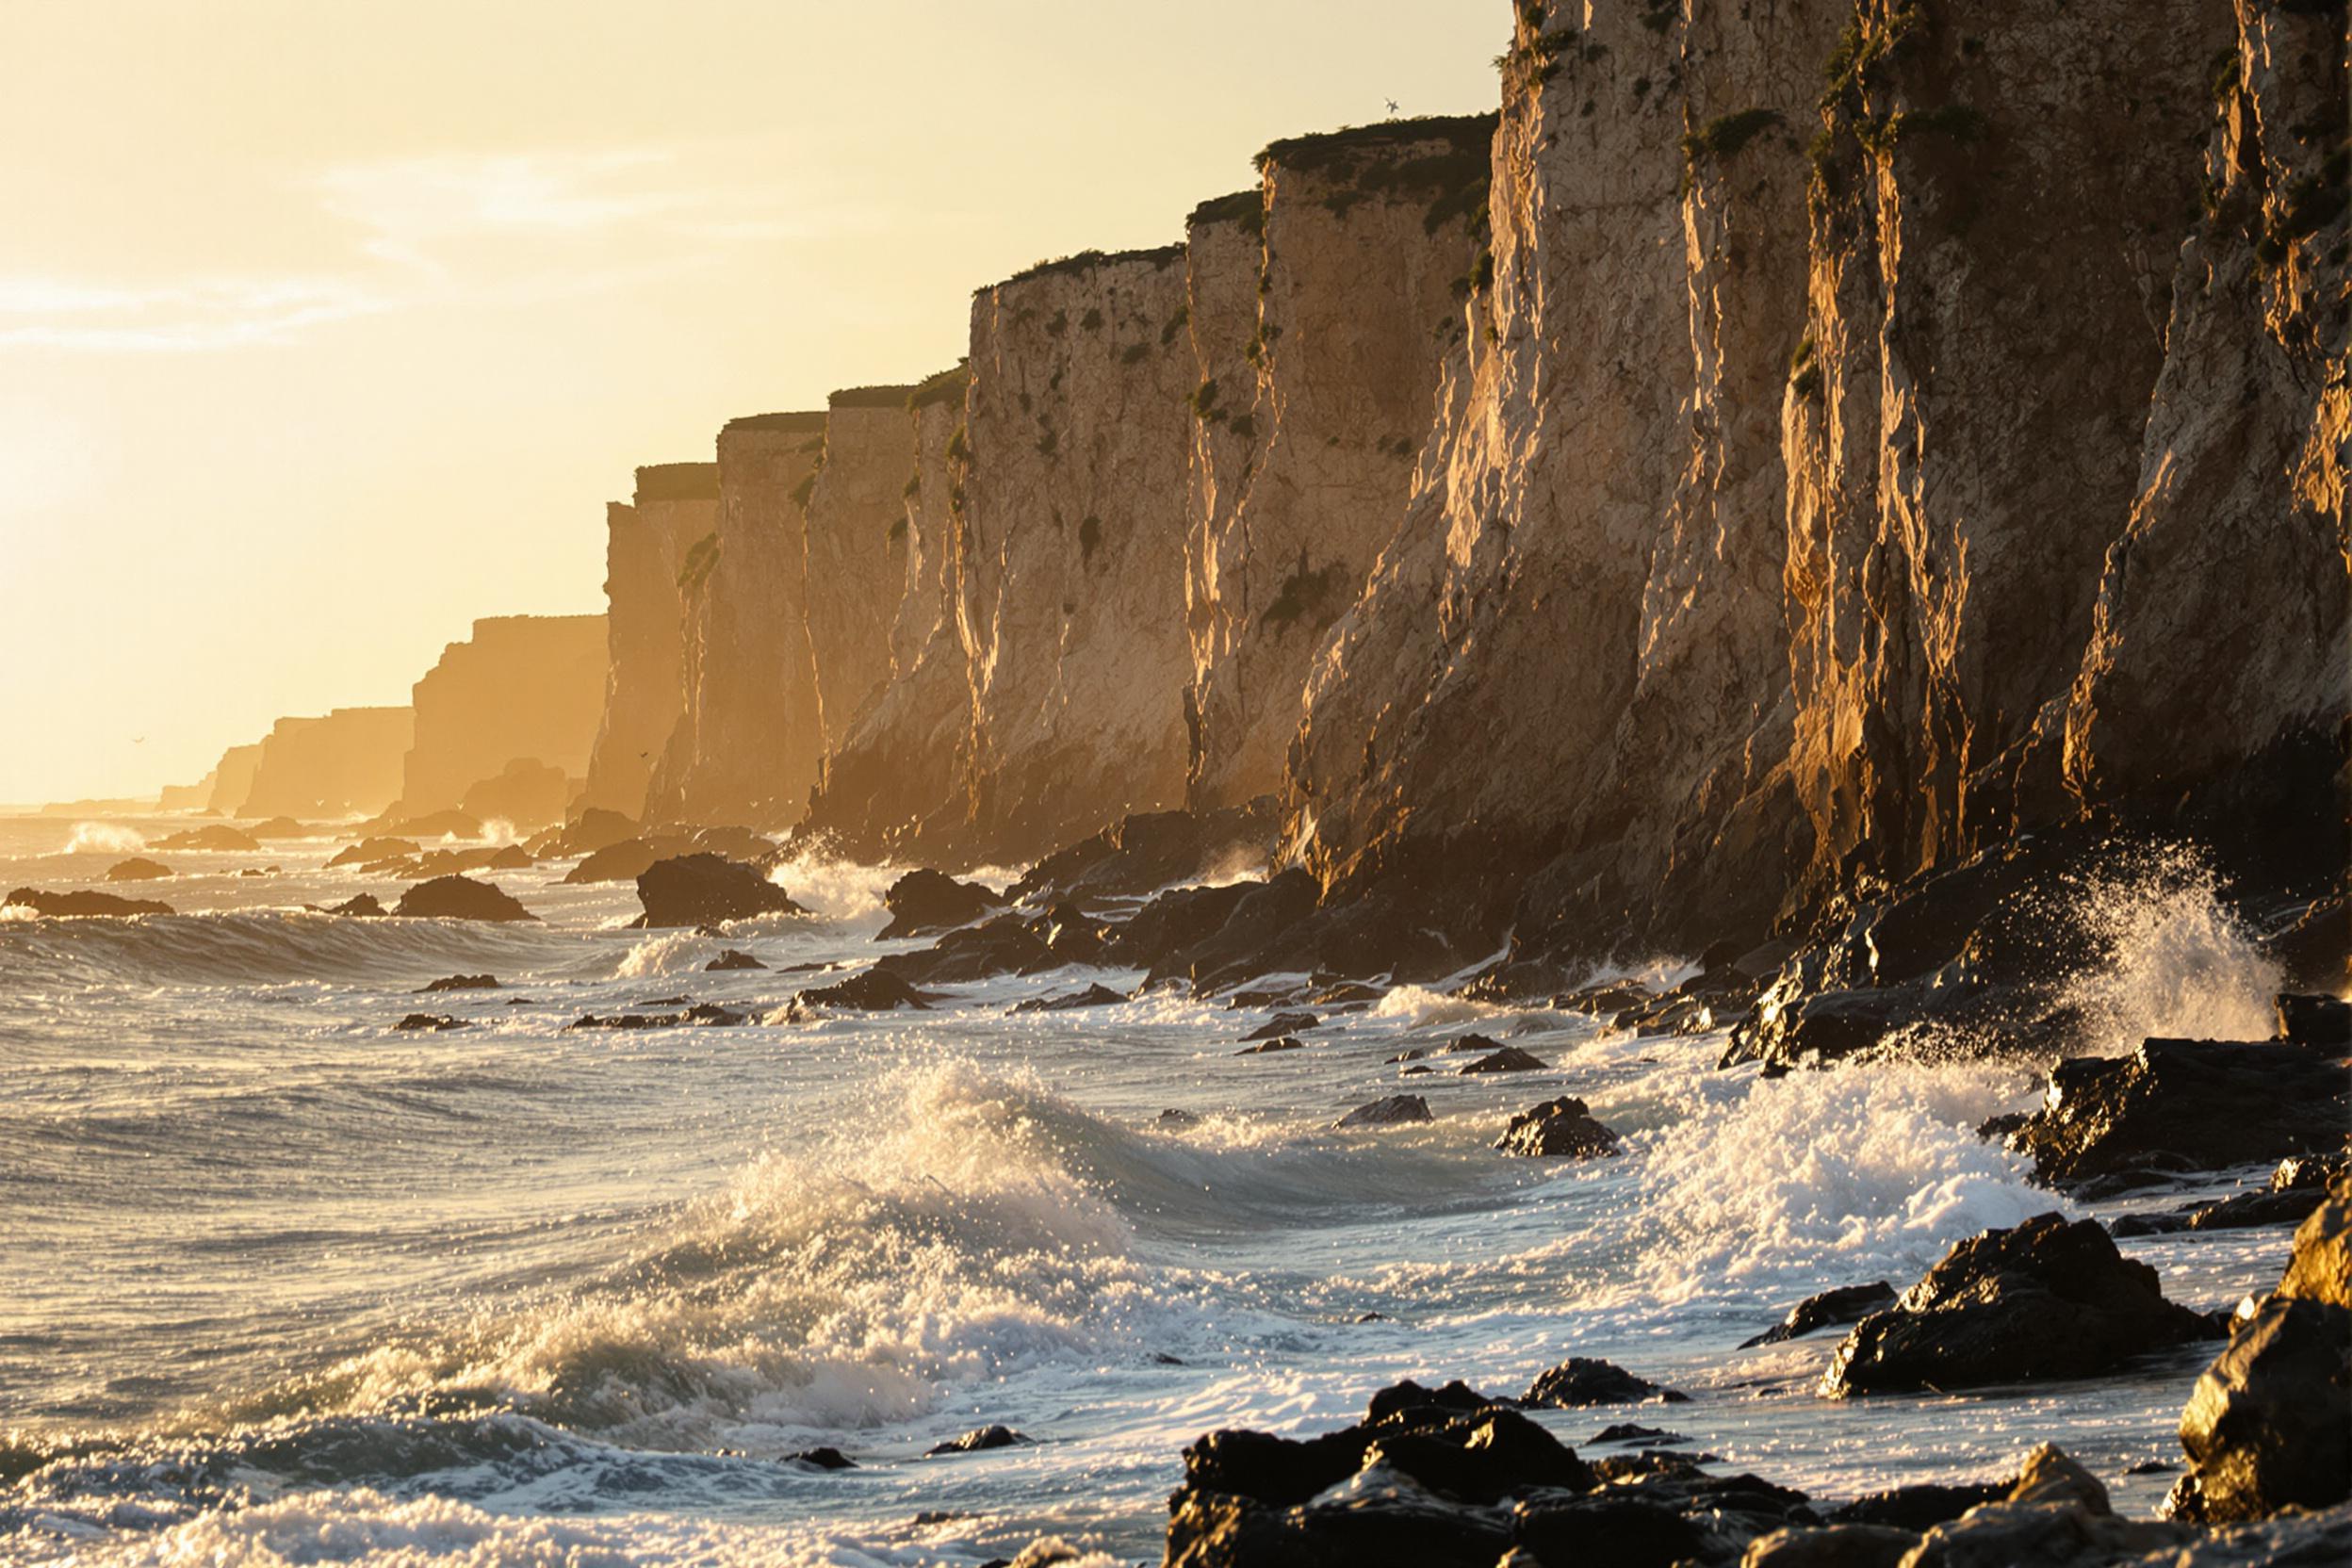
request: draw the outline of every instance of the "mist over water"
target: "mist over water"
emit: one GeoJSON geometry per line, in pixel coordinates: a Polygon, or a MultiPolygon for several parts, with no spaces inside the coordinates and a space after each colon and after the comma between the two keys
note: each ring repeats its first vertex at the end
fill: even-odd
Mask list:
{"type": "MultiPolygon", "coordinates": [[[[383,887],[321,866],[329,842],[172,857],[170,918],[0,922],[0,1206],[1,1560],[977,1563],[1054,1534],[1123,1562],[1155,1558],[1182,1444],[1217,1426],[1319,1430],[1399,1377],[1460,1378],[1509,1394],[1569,1353],[1601,1355],[1696,1396],[1670,1423],[1727,1462],[1835,1498],[1908,1479],[1984,1478],[2050,1435],[2105,1477],[2173,1451],[2184,1365],[2058,1388],[1824,1404],[1810,1393],[1837,1336],[1735,1350],[1805,1294],[1881,1278],[1903,1287],[1958,1238],[2065,1204],[1972,1129],[2034,1092],[2020,1065],[1991,1061],[1761,1077],[1716,1069],[1722,1037],[1633,1038],[1584,1016],[1398,987],[1279,1055],[1234,1054],[1264,1013],[1167,991],[1086,1012],[1009,1015],[1019,999],[1139,975],[1070,972],[952,988],[937,1011],[780,1021],[807,971],[872,957],[889,873],[820,861],[787,864],[776,878],[814,913],[703,933],[630,931],[629,889],[563,887],[560,865],[492,877],[547,919],[531,927],[339,920],[301,910],[383,887]],[[1560,1093],[1579,1094],[1625,1141],[1622,1158],[1575,1165],[1505,1159],[1489,1147],[1511,1112],[1560,1093]],[[1388,1057],[1472,1031],[1510,1040],[1549,1064],[1542,1073],[1400,1078],[1388,1057]],[[768,1021],[733,1029],[564,1030],[570,1021],[686,995],[768,1021]],[[1338,1132],[1346,1109],[1400,1089],[1428,1097],[1431,1124],[1338,1132]],[[939,1460],[922,1450],[990,1421],[1027,1432],[1033,1446],[939,1460]],[[416,995],[433,977],[487,971],[501,989],[416,995]],[[790,1456],[837,1446],[860,1467],[828,1474],[790,1456]],[[449,1034],[393,1030],[420,1009],[466,1020],[449,1034]],[[772,967],[707,972],[728,947],[772,967]]],[[[2126,866],[2081,903],[2108,959],[2074,998],[2115,1042],[2137,1031],[2228,1034],[2263,1011],[2274,979],[2195,874],[2126,866]]],[[[2276,1271],[2279,1234],[2127,1242],[2190,1305],[2222,1306],[2276,1271]]],[[[0,822],[0,885],[88,885],[131,842],[58,823],[0,822]]],[[[1543,1413],[1570,1444],[1637,1412],[1543,1413]]],[[[2145,1512],[2169,1478],[2119,1479],[2118,1506],[2145,1512]]]]}

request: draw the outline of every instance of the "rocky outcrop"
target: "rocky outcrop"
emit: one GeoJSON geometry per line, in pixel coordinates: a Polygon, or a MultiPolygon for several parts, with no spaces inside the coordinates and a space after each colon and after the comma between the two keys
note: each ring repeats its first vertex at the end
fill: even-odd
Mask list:
{"type": "Polygon", "coordinates": [[[716,463],[683,463],[639,467],[633,502],[609,504],[606,592],[609,665],[604,703],[580,805],[640,815],[645,806],[655,767],[662,760],[685,709],[686,592],[716,549],[720,496],[716,463]]]}
{"type": "Polygon", "coordinates": [[[1954,1388],[2096,1376],[2113,1370],[2133,1356],[2207,1337],[2215,1331],[2202,1315],[2164,1298],[2153,1267],[2123,1257],[2095,1219],[2070,1222],[2053,1212],[2009,1229],[1995,1229],[1959,1243],[1891,1307],[1864,1318],[1841,1345],[1820,1384],[1823,1396],[1838,1397],[1899,1390],[1954,1388]]]}
{"type": "Polygon", "coordinates": [[[498,923],[535,922],[539,917],[494,884],[474,881],[465,875],[452,874],[434,877],[407,889],[391,913],[399,916],[498,923]]]}
{"type": "Polygon", "coordinates": [[[1186,746],[1182,697],[1190,671],[1183,606],[1185,496],[1194,368],[1180,324],[1185,305],[1183,247],[1112,255],[1089,253],[1041,266],[979,292],[972,306],[970,395],[961,466],[965,549],[960,612],[972,662],[974,718],[971,782],[973,853],[1000,859],[1030,858],[1140,811],[1175,807],[1183,796],[1186,746]]]}
{"type": "Polygon", "coordinates": [[[401,797],[403,760],[412,744],[415,719],[410,707],[335,709],[322,717],[280,718],[261,744],[259,761],[237,813],[247,817],[280,815],[325,816],[373,815],[401,797]]]}
{"type": "Polygon", "coordinates": [[[905,581],[889,639],[892,673],[825,759],[825,785],[809,806],[806,830],[851,856],[878,860],[916,851],[934,860],[961,860],[968,825],[973,674],[961,612],[963,565],[962,495],[968,368],[961,365],[921,383],[906,399],[914,449],[911,473],[904,483],[905,581]]]}
{"type": "Polygon", "coordinates": [[[1263,189],[1196,208],[1188,227],[1192,338],[1200,379],[1194,395],[1192,558],[1187,562],[1193,644],[1191,800],[1198,806],[1232,805],[1279,789],[1313,650],[1355,598],[1402,513],[1430,419],[1441,364],[1464,335],[1462,301],[1478,286],[1494,116],[1403,121],[1273,142],[1258,156],[1263,189]]]}
{"type": "Polygon", "coordinates": [[[846,741],[858,715],[891,674],[891,635],[895,613],[906,593],[909,547],[906,485],[915,468],[914,428],[907,414],[908,386],[873,386],[835,392],[829,397],[821,463],[806,498],[808,596],[808,625],[815,669],[820,731],[826,753],[846,741]]]}
{"type": "Polygon", "coordinates": [[[606,619],[600,615],[483,617],[474,622],[468,639],[449,644],[434,665],[412,689],[416,736],[405,760],[400,798],[403,814],[415,816],[458,808],[475,785],[500,777],[512,763],[526,760],[577,781],[585,774],[603,706],[608,669],[606,619]]]}
{"type": "Polygon", "coordinates": [[[157,901],[131,899],[91,890],[52,890],[24,887],[9,890],[0,906],[26,907],[39,915],[55,918],[123,917],[153,915],[170,915],[175,912],[171,906],[157,901]]]}
{"type": "Polygon", "coordinates": [[[795,914],[807,911],[755,868],[707,851],[657,860],[634,879],[644,912],[636,924],[653,928],[706,925],[777,913],[795,914]]]}
{"type": "Polygon", "coordinates": [[[777,413],[731,419],[716,440],[717,510],[713,533],[682,573],[681,712],[659,760],[643,807],[645,820],[787,825],[797,818],[816,779],[823,745],[808,631],[808,533],[805,489],[824,452],[824,413],[777,413]]]}

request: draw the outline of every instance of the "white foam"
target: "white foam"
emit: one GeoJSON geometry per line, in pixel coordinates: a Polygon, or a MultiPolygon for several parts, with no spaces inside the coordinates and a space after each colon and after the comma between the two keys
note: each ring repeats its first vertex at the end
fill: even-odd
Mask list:
{"type": "Polygon", "coordinates": [[[811,850],[806,850],[776,865],[768,878],[815,913],[836,920],[858,920],[879,914],[885,907],[883,893],[904,872],[893,867],[864,865],[811,850]]]}
{"type": "Polygon", "coordinates": [[[2146,854],[2092,877],[2078,895],[2079,916],[2108,955],[2102,964],[2073,981],[2064,997],[2083,1014],[2090,1049],[2098,1054],[2127,1054],[2148,1037],[2260,1040],[2275,1033],[2274,1002],[2284,981],[2281,967],[2260,952],[2252,934],[2224,906],[2213,869],[2191,851],[2174,848],[2146,854]]]}
{"type": "Polygon", "coordinates": [[[615,972],[616,978],[639,978],[668,974],[699,968],[705,942],[697,932],[690,928],[652,936],[637,941],[622,958],[615,972]]]}
{"type": "Polygon", "coordinates": [[[134,828],[118,824],[85,822],[75,824],[61,854],[90,853],[127,854],[143,850],[146,846],[145,837],[134,828]]]}
{"type": "Polygon", "coordinates": [[[1504,1010],[1492,1004],[1445,993],[1417,985],[1405,985],[1391,988],[1369,1011],[1368,1017],[1379,1019],[1401,1019],[1411,1027],[1444,1026],[1478,1021],[1493,1017],[1504,1010]]]}

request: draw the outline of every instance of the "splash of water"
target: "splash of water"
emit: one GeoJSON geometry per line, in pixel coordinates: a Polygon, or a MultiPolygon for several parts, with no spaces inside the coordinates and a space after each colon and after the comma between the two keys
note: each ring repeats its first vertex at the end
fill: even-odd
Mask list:
{"type": "Polygon", "coordinates": [[[770,873],[769,881],[786,890],[794,899],[823,916],[837,920],[858,920],[879,914],[885,907],[883,895],[902,873],[892,867],[863,865],[842,860],[813,849],[805,849],[793,857],[779,862],[770,873]]]}
{"type": "Polygon", "coordinates": [[[2227,906],[2212,866],[2193,850],[2173,846],[2137,856],[2090,876],[2077,895],[2078,914],[2104,958],[2067,985],[2062,1000],[2082,1013],[2087,1050],[2098,1054],[2127,1054],[2148,1037],[2260,1040],[2275,1033],[2274,1003],[2285,978],[2280,965],[2262,953],[2252,933],[2227,906]]]}
{"type": "Polygon", "coordinates": [[[110,823],[82,822],[75,825],[61,853],[68,854],[91,853],[126,854],[139,852],[147,846],[143,834],[128,826],[110,823]]]}

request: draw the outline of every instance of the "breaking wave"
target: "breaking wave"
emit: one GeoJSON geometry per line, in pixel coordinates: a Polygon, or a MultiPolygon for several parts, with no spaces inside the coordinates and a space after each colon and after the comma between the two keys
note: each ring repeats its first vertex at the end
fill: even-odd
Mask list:
{"type": "Polygon", "coordinates": [[[2275,1032],[2274,1001],[2284,980],[2281,967],[2260,951],[2253,933],[2228,909],[2212,866],[2193,852],[2175,848],[2151,852],[2091,878],[2078,895],[2078,917],[2104,957],[2068,985],[2062,999],[2081,1012],[2088,1049],[2099,1054],[2126,1054],[2149,1037],[2238,1039],[2267,1039],[2275,1032]]]}
{"type": "Polygon", "coordinates": [[[60,853],[69,855],[82,853],[128,854],[143,850],[147,842],[145,837],[136,829],[117,824],[86,822],[76,824],[60,853]]]}

